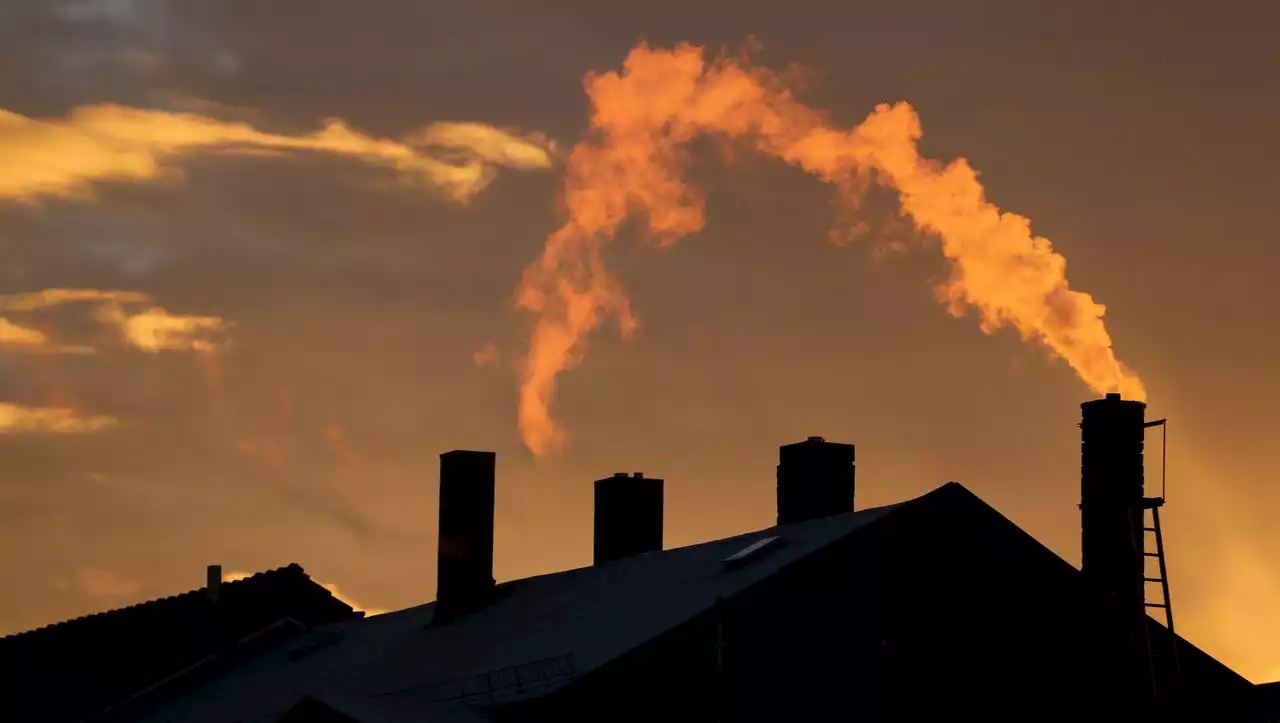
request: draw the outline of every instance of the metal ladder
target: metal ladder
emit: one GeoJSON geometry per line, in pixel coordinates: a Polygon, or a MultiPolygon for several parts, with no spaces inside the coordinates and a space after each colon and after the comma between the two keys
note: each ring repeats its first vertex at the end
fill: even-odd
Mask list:
{"type": "Polygon", "coordinates": [[[1144,518],[1146,510],[1150,510],[1152,525],[1148,528],[1144,519],[1143,536],[1144,576],[1144,607],[1164,609],[1166,626],[1170,633],[1174,633],[1174,623],[1169,590],[1165,554],[1159,516],[1159,509],[1164,503],[1164,498],[1143,498],[1144,518]],[[1152,602],[1145,598],[1145,583],[1157,583],[1161,585],[1161,602],[1152,602]],[[1158,558],[1159,577],[1147,577],[1145,570],[1145,558],[1158,558]],[[1146,547],[1147,533],[1154,533],[1155,551],[1148,551],[1146,547]]]}
{"type": "MultiPolygon", "coordinates": [[[[1167,568],[1159,510],[1165,504],[1167,453],[1167,420],[1162,419],[1145,423],[1145,427],[1162,426],[1162,442],[1161,497],[1142,498],[1142,521],[1143,600],[1145,609],[1163,609],[1165,625],[1168,631],[1168,652],[1162,654],[1153,649],[1149,632],[1146,637],[1153,687],[1156,679],[1156,662],[1161,658],[1167,658],[1170,666],[1170,693],[1175,692],[1180,683],[1180,667],[1178,651],[1178,641],[1175,632],[1167,568]],[[1146,593],[1148,583],[1160,584],[1161,596],[1158,602],[1149,600],[1146,593]],[[1152,577],[1146,573],[1147,558],[1156,558],[1158,565],[1158,576],[1152,577]],[[1148,533],[1154,536],[1154,551],[1148,549],[1148,533]],[[1147,522],[1146,510],[1150,510],[1150,526],[1147,522]]],[[[1160,694],[1167,691],[1154,691],[1160,694]]]]}

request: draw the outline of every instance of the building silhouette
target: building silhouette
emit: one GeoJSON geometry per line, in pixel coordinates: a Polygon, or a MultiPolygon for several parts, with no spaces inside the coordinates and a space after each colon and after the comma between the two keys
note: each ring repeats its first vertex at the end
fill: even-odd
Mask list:
{"type": "Polygon", "coordinates": [[[299,565],[295,564],[224,583],[220,566],[208,566],[205,588],[106,612],[100,613],[0,638],[0,720],[16,723],[53,723],[88,720],[133,710],[138,702],[147,703],[181,693],[189,684],[211,678],[317,626],[362,618],[364,614],[356,611],[310,579],[299,565]]]}
{"type": "MultiPolygon", "coordinates": [[[[366,619],[332,608],[313,616],[276,611],[300,622],[251,650],[220,650],[174,685],[140,689],[95,721],[353,723],[508,721],[968,721],[1268,721],[1277,717],[1275,686],[1255,686],[1149,616],[1142,592],[1142,537],[1144,496],[1141,471],[1143,408],[1112,396],[1084,405],[1081,521],[1087,553],[1083,571],[1067,563],[958,483],[950,482],[920,497],[884,507],[855,509],[854,448],[816,438],[781,448],[778,474],[778,526],[677,549],[661,550],[662,481],[623,473],[597,481],[593,566],[496,584],[491,574],[496,461],[492,452],[454,451],[442,455],[438,601],[366,619]]],[[[54,720],[32,708],[14,720],[54,720]]],[[[9,665],[11,651],[0,644],[0,660],[9,665]]],[[[40,673],[56,682],[56,664],[40,673]]]]}

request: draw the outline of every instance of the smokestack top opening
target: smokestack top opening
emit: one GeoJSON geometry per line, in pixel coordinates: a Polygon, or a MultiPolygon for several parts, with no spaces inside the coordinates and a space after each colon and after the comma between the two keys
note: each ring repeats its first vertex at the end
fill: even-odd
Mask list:
{"type": "Polygon", "coordinates": [[[1107,393],[1104,398],[1109,401],[1117,401],[1121,400],[1121,393],[1107,393]]]}

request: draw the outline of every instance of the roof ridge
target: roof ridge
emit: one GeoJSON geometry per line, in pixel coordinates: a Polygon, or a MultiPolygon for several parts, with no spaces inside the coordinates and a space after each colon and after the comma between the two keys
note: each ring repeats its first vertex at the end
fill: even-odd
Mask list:
{"type": "MultiPolygon", "coordinates": [[[[201,587],[162,597],[142,601],[120,607],[92,613],[1,636],[0,641],[8,641],[29,636],[86,621],[141,608],[170,602],[200,594],[206,587],[201,587]]],[[[299,574],[306,579],[311,579],[300,564],[295,562],[287,565],[257,572],[245,578],[233,581],[225,581],[222,585],[236,585],[254,580],[262,580],[272,576],[288,574],[299,574]]]]}

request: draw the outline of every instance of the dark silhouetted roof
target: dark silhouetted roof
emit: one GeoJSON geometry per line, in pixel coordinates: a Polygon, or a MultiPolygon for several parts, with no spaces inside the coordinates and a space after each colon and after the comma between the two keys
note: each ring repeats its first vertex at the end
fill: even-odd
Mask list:
{"type": "Polygon", "coordinates": [[[503,583],[494,604],[445,626],[431,626],[434,603],[314,631],[307,639],[263,656],[146,720],[213,721],[268,719],[282,714],[308,695],[364,723],[407,720],[483,721],[459,699],[489,681],[515,680],[516,668],[524,685],[499,689],[489,698],[491,702],[513,701],[543,694],[611,660],[712,606],[718,597],[728,597],[773,574],[781,568],[897,509],[898,504],[758,531],[724,539],[616,560],[611,563],[503,583]],[[759,541],[777,535],[783,542],[745,565],[725,566],[721,561],[759,541]]]}
{"type": "Polygon", "coordinates": [[[217,603],[210,601],[204,588],[83,617],[0,638],[0,668],[5,670],[0,698],[34,715],[31,720],[51,721],[80,719],[126,699],[188,668],[235,646],[240,640],[271,627],[273,636],[287,631],[278,622],[302,630],[313,626],[362,616],[311,579],[299,565],[293,564],[236,581],[222,583],[217,603]]]}
{"type": "MultiPolygon", "coordinates": [[[[803,569],[797,563],[848,538],[851,549],[861,549],[859,540],[878,539],[876,530],[901,530],[904,536],[921,535],[923,520],[957,519],[956,531],[989,531],[1003,546],[1036,548],[1035,563],[1053,566],[1055,578],[1078,582],[1080,574],[957,483],[949,483],[915,500],[758,531],[720,540],[624,558],[605,564],[503,583],[490,604],[446,624],[436,624],[434,603],[360,620],[339,621],[245,657],[134,720],[170,723],[226,723],[230,721],[275,721],[286,715],[299,720],[355,720],[361,723],[476,723],[487,718],[474,704],[497,705],[525,702],[588,680],[644,644],[702,615],[723,600],[729,601],[786,570],[803,569]]],[[[1211,676],[1239,678],[1188,643],[1179,647],[1184,671],[1203,670],[1211,676]]],[[[1157,636],[1164,629],[1150,621],[1157,636]]],[[[866,548],[873,557],[883,550],[866,548]]]]}

